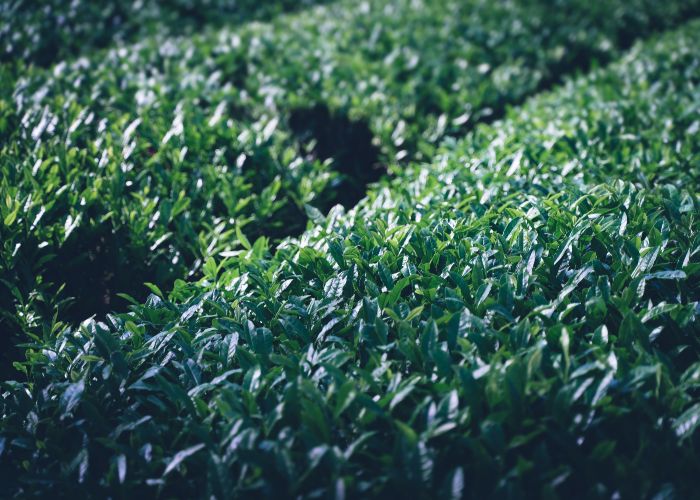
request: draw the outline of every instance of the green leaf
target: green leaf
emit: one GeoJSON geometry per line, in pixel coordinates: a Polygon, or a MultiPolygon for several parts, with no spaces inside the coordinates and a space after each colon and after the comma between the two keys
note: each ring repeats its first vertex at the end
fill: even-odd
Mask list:
{"type": "Polygon", "coordinates": [[[164,300],[164,296],[162,292],[158,286],[154,284],[149,282],[145,282],[144,285],[145,286],[154,294],[164,300]]]}
{"type": "Polygon", "coordinates": [[[686,272],[678,270],[674,270],[672,271],[661,271],[646,275],[644,279],[650,280],[654,279],[667,280],[682,280],[687,278],[686,272]]]}
{"type": "Polygon", "coordinates": [[[235,229],[237,239],[243,247],[247,250],[251,250],[252,249],[252,245],[251,244],[245,235],[242,231],[240,225],[236,224],[235,229]]]}
{"type": "Polygon", "coordinates": [[[415,446],[418,441],[418,437],[415,431],[409,426],[399,420],[394,420],[394,423],[398,429],[400,433],[404,438],[410,446],[415,446]]]}
{"type": "Polygon", "coordinates": [[[678,438],[682,439],[686,439],[693,435],[693,434],[700,425],[700,403],[697,403],[688,409],[676,419],[674,421],[673,428],[678,438]]]}
{"type": "Polygon", "coordinates": [[[5,225],[6,226],[10,227],[9,226],[13,224],[16,219],[19,212],[20,205],[17,205],[14,210],[13,210],[5,216],[4,220],[3,221],[5,225]]]}
{"type": "Polygon", "coordinates": [[[167,465],[163,474],[163,478],[166,476],[178,467],[184,460],[193,455],[205,447],[205,444],[201,443],[180,451],[170,459],[167,465]]]}
{"type": "Polygon", "coordinates": [[[85,388],[85,383],[83,379],[77,382],[69,385],[67,387],[61,396],[60,401],[60,406],[61,416],[64,417],[71,412],[81,401],[85,388]]]}

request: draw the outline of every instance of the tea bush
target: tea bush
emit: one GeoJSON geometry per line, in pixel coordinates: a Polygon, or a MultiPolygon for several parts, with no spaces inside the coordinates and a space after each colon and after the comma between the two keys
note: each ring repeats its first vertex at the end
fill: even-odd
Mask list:
{"type": "Polygon", "coordinates": [[[0,5],[0,61],[7,62],[20,59],[33,64],[44,66],[118,43],[125,43],[138,38],[160,33],[167,35],[186,35],[215,26],[239,23],[252,20],[269,19],[281,13],[328,2],[330,0],[278,0],[261,2],[252,0],[144,0],[133,2],[123,2],[111,0],[89,1],[33,0],[9,0],[0,5]]]}
{"type": "MultiPolygon", "coordinates": [[[[580,0],[532,1],[383,0],[375,2],[344,1],[259,23],[205,30],[186,37],[173,36],[179,25],[167,16],[184,14],[165,5],[191,5],[180,2],[142,2],[143,25],[163,23],[132,43],[69,58],[43,70],[15,60],[2,66],[0,89],[0,311],[4,346],[25,339],[21,331],[35,338],[51,338],[64,325],[126,306],[120,292],[145,300],[146,280],[168,290],[177,277],[199,278],[205,260],[265,235],[273,241],[302,232],[309,213],[325,212],[339,202],[350,208],[365,194],[365,183],[379,180],[387,165],[430,158],[442,137],[462,135],[476,123],[500,116],[506,107],[576,71],[613,58],[634,39],[681,22],[700,8],[698,0],[665,2],[604,0],[593,5],[580,0]]],[[[47,3],[44,9],[30,9],[28,3],[15,2],[5,9],[13,17],[12,37],[21,26],[30,34],[13,44],[26,58],[46,44],[69,52],[102,44],[85,40],[82,34],[112,33],[113,10],[82,2],[47,3]],[[48,23],[51,16],[66,17],[65,26],[48,23]],[[73,9],[60,15],[54,9],[73,9]],[[24,23],[20,11],[31,17],[24,23]]],[[[221,10],[204,1],[200,16],[204,27],[221,10]]],[[[131,26],[137,26],[136,13],[123,17],[124,41],[131,26]]],[[[264,2],[277,12],[287,9],[289,2],[264,2]]],[[[248,2],[239,5],[241,16],[258,8],[248,2]]]]}
{"type": "Polygon", "coordinates": [[[367,197],[352,210],[308,211],[312,221],[300,238],[284,240],[273,253],[266,237],[251,242],[239,235],[240,246],[205,262],[199,282],[177,281],[168,295],[159,290],[129,311],[61,330],[29,346],[21,369],[28,380],[4,382],[0,406],[0,458],[7,490],[19,495],[65,494],[245,497],[485,497],[686,498],[695,494],[694,474],[700,467],[699,254],[698,155],[700,151],[700,22],[636,46],[618,62],[538,96],[491,125],[480,125],[463,139],[447,139],[429,162],[410,162],[370,189],[367,197]]]}

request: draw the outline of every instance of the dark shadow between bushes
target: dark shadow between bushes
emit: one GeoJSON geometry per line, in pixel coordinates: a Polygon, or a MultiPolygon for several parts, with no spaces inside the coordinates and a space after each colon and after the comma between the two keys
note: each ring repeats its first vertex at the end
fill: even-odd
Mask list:
{"type": "Polygon", "coordinates": [[[352,120],[342,112],[332,111],[324,104],[317,104],[312,107],[295,109],[290,113],[289,126],[298,141],[300,153],[308,159],[324,161],[331,160],[331,167],[340,174],[340,179],[323,198],[318,208],[325,213],[334,205],[339,204],[348,209],[352,208],[365,196],[368,184],[379,181],[388,170],[381,160],[381,151],[374,141],[374,137],[367,123],[359,120],[352,120]]]}
{"type": "MultiPolygon", "coordinates": [[[[45,296],[58,298],[62,305],[56,310],[54,301],[35,300],[33,305],[43,322],[42,328],[49,328],[55,314],[58,320],[73,326],[92,316],[102,321],[109,312],[126,310],[129,302],[117,294],[124,293],[142,303],[150,292],[143,284],[151,281],[165,290],[170,289],[176,278],[185,275],[187,269],[184,264],[174,265],[167,256],[154,254],[143,242],[134,241],[134,237],[124,228],[115,229],[109,222],[96,225],[87,225],[77,228],[59,248],[50,247],[37,251],[38,241],[25,241],[26,253],[20,256],[14,269],[7,269],[0,278],[15,286],[22,297],[29,297],[35,287],[36,265],[41,262],[41,282],[39,286],[45,296]]],[[[17,321],[16,300],[7,286],[0,286],[0,312],[4,313],[0,320],[0,379],[16,378],[18,373],[12,366],[12,362],[21,360],[23,349],[17,345],[33,341],[24,334],[21,321],[17,321]]]]}
{"type": "Polygon", "coordinates": [[[77,323],[93,315],[103,317],[109,312],[116,310],[125,310],[128,302],[116,294],[121,293],[127,294],[138,300],[144,300],[149,292],[142,283],[152,282],[166,288],[171,285],[176,275],[184,273],[184,267],[169,265],[165,256],[157,256],[141,243],[134,241],[132,236],[124,229],[114,229],[108,222],[95,226],[88,226],[78,230],[63,244],[47,267],[45,274],[47,281],[58,284],[65,283],[63,294],[75,298],[62,312],[61,319],[68,322],[77,323]]]}

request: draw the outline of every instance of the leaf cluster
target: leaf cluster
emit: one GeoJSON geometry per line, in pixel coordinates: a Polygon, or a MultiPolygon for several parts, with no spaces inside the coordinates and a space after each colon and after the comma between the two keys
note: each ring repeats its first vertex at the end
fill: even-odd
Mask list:
{"type": "Polygon", "coordinates": [[[461,140],[446,140],[430,162],[412,163],[370,189],[368,197],[350,212],[311,213],[314,220],[300,238],[285,240],[273,254],[266,238],[250,241],[240,233],[241,249],[227,257],[207,260],[199,282],[177,281],[168,295],[154,285],[149,299],[126,312],[64,330],[27,348],[26,382],[4,382],[0,402],[0,459],[6,482],[17,495],[54,492],[135,495],[242,497],[364,497],[409,496],[413,498],[558,497],[690,497],[695,493],[694,474],[700,466],[700,326],[700,205],[694,189],[698,178],[698,104],[700,100],[700,23],[695,22],[635,47],[618,62],[533,99],[494,124],[481,126],[461,140]]]}

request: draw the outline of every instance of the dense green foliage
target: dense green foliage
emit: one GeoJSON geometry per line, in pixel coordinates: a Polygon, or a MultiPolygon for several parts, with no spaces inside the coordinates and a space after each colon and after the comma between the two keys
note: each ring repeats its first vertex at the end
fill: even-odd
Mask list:
{"type": "MultiPolygon", "coordinates": [[[[50,69],[28,68],[20,62],[3,66],[0,93],[0,322],[5,345],[21,332],[47,339],[63,327],[59,320],[76,321],[126,305],[117,292],[145,299],[144,280],[168,289],[176,277],[199,277],[207,257],[238,248],[242,238],[279,237],[302,232],[309,204],[325,213],[337,201],[349,207],[364,195],[365,182],[379,179],[382,165],[430,157],[442,136],[459,135],[481,120],[501,114],[507,106],[559,80],[562,75],[617,56],[635,38],[676,24],[700,9],[699,1],[603,0],[594,4],[581,0],[540,1],[380,0],[371,3],[349,0],[282,17],[266,24],[254,23],[183,38],[169,36],[175,28],[156,29],[133,44],[58,63],[50,69]]],[[[54,35],[90,47],[78,33],[111,31],[111,21],[92,21],[97,16],[114,16],[88,2],[61,2],[56,8],[77,8],[66,23],[78,30],[54,35]]],[[[41,50],[42,43],[72,51],[71,45],[42,34],[15,42],[18,52],[41,50]]],[[[12,16],[24,11],[38,20],[12,24],[42,33],[41,11],[25,7],[6,10],[12,16]]],[[[166,2],[144,2],[144,27],[156,19],[166,2]]],[[[218,9],[197,9],[205,26],[218,9]]],[[[138,22],[125,14],[125,33],[138,22]]],[[[276,2],[283,11],[289,2],[276,2]]]]}
{"type": "Polygon", "coordinates": [[[134,2],[113,0],[71,1],[62,0],[6,0],[0,4],[0,62],[23,60],[31,64],[46,65],[117,43],[123,43],[141,37],[157,34],[185,35],[208,27],[272,17],[281,13],[328,2],[330,0],[279,0],[269,1],[247,0],[143,0],[134,2]]]}
{"type": "Polygon", "coordinates": [[[696,22],[635,48],[618,63],[535,98],[492,125],[481,125],[461,140],[447,139],[432,160],[398,167],[353,210],[309,211],[312,221],[301,238],[284,240],[273,255],[265,237],[250,243],[244,237],[220,259],[206,258],[199,283],[177,282],[169,295],[158,291],[131,311],[56,332],[27,349],[26,382],[5,382],[0,403],[0,458],[5,482],[17,494],[78,493],[87,488],[96,495],[251,496],[387,496],[468,498],[533,496],[605,498],[690,497],[695,491],[694,473],[700,469],[700,306],[700,205],[694,190],[700,173],[700,24],[696,22]]]}

